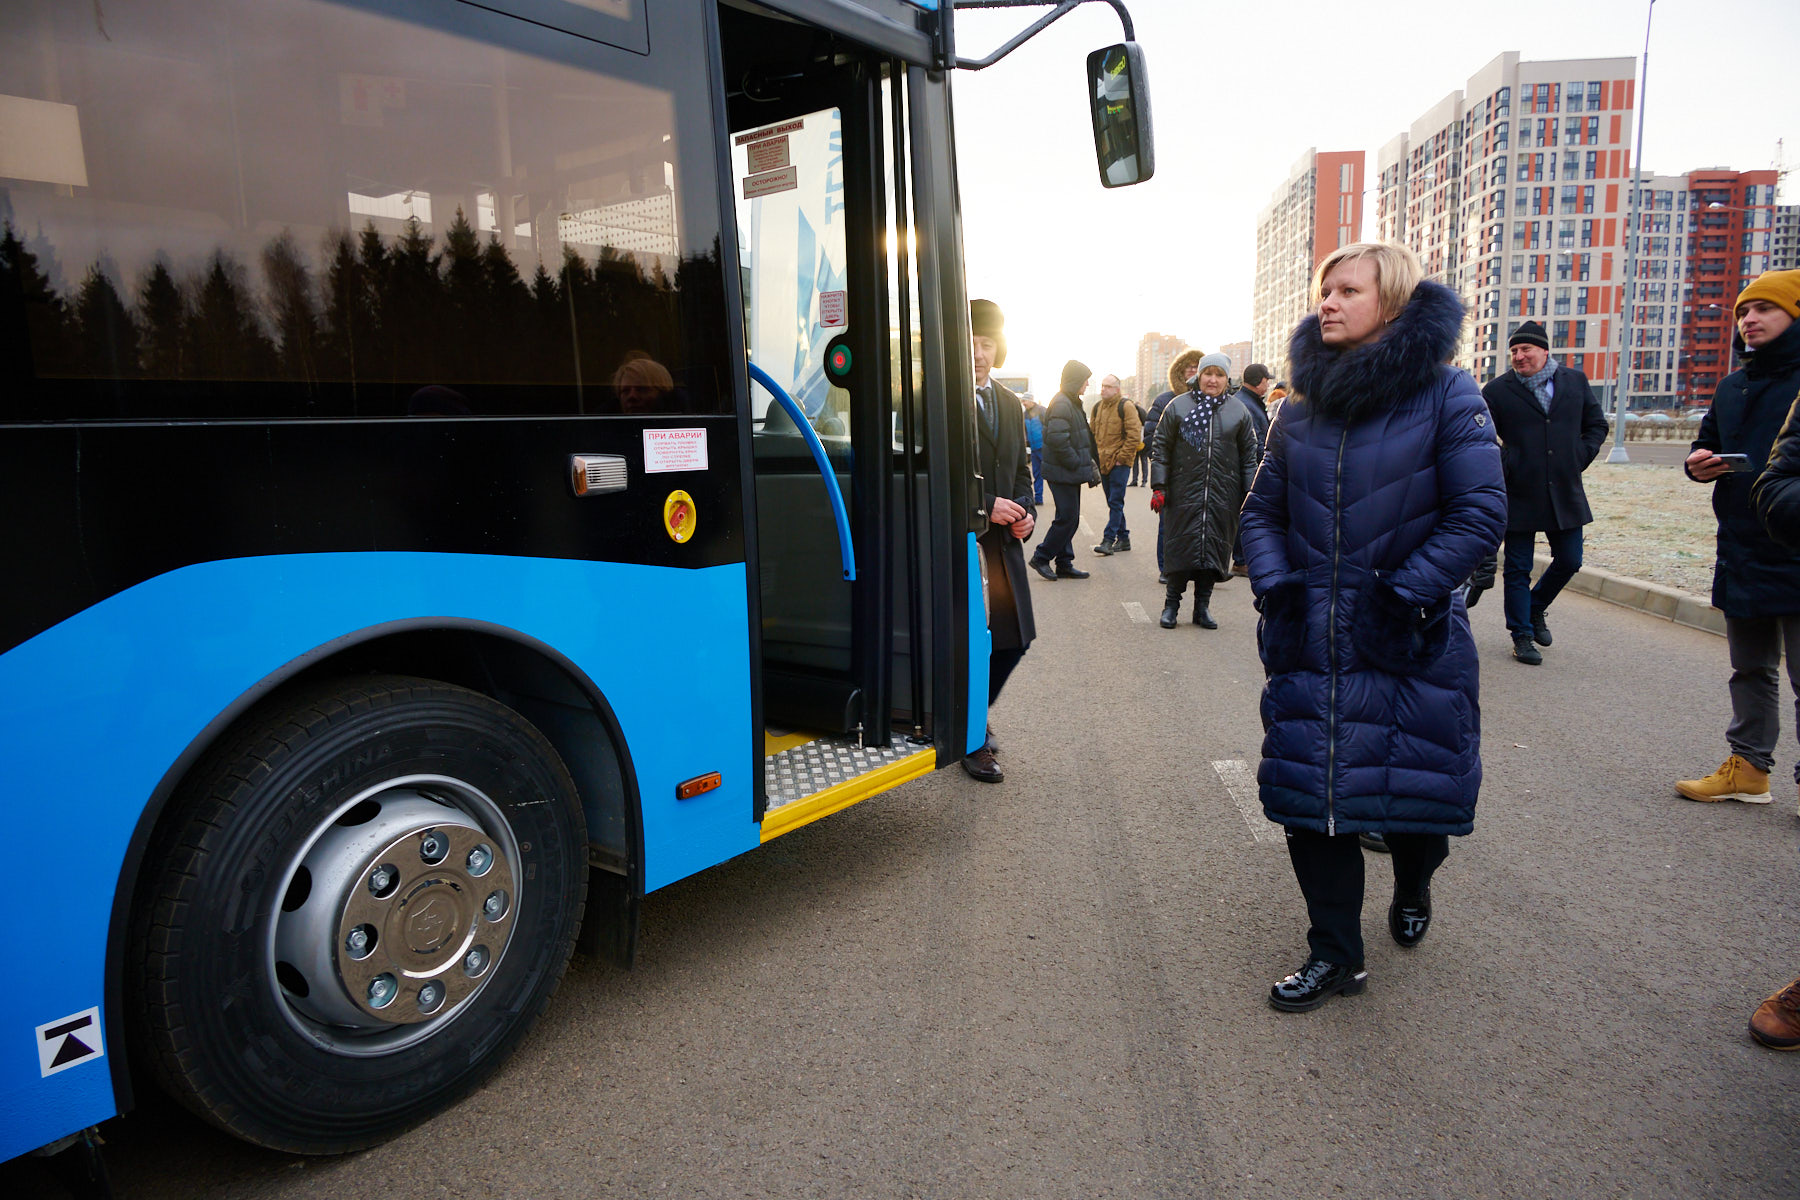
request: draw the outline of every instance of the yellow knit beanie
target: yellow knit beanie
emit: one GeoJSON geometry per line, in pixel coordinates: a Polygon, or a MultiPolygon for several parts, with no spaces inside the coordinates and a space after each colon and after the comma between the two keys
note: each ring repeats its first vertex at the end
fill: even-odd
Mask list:
{"type": "Polygon", "coordinates": [[[1800,270],[1767,271],[1748,285],[1738,296],[1733,307],[1734,315],[1750,300],[1763,300],[1776,305],[1788,313],[1790,317],[1800,319],[1800,270]]]}

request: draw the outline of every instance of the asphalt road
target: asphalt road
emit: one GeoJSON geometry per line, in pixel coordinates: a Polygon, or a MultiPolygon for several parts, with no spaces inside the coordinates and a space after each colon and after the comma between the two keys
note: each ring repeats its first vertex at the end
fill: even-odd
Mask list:
{"type": "MultiPolygon", "coordinates": [[[[1571,594],[1551,612],[1556,640],[1537,669],[1512,662],[1495,594],[1473,614],[1484,673],[1486,783],[1473,836],[1457,840],[1434,886],[1437,919],[1420,949],[1402,952],[1384,932],[1390,867],[1369,855],[1368,992],[1298,1016],[1268,1009],[1266,987],[1305,958],[1304,912],[1279,835],[1226,784],[1259,755],[1254,615],[1242,580],[1219,587],[1216,632],[1158,628],[1152,523],[1142,488],[1129,492],[1138,549],[1105,561],[1082,555],[1093,579],[1033,585],[1040,636],[993,714],[1007,782],[982,786],[952,767],[648,897],[639,967],[627,973],[578,959],[546,1017],[506,1069],[459,1107],[384,1147],[336,1160],[300,1160],[241,1146],[159,1103],[105,1129],[118,1191],[129,1198],[286,1197],[1291,1197],[1792,1197],[1800,1193],[1800,1057],[1760,1049],[1744,1033],[1753,1006],[1800,970],[1794,784],[1767,807],[1694,805],[1673,796],[1671,779],[1710,770],[1724,755],[1726,653],[1722,639],[1571,594]]],[[[0,1194],[55,1193],[34,1163],[0,1166],[0,1194]]],[[[1104,521],[1098,492],[1087,492],[1088,528],[1104,521]]]]}

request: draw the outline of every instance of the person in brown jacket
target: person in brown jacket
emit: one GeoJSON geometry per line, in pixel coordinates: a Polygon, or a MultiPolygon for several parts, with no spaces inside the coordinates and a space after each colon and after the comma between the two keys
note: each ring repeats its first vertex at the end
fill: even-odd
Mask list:
{"type": "Polygon", "coordinates": [[[1104,556],[1131,550],[1130,539],[1124,513],[1124,501],[1132,464],[1144,444],[1142,420],[1133,402],[1122,396],[1118,378],[1109,374],[1101,380],[1100,395],[1089,412],[1089,423],[1094,439],[1096,456],[1110,511],[1101,544],[1093,547],[1093,553],[1104,556]]]}

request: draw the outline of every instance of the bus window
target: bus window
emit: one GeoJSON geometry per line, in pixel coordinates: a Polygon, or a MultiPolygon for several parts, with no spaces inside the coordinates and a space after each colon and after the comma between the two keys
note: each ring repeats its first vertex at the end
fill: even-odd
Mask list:
{"type": "MultiPolygon", "coordinates": [[[[23,350],[0,365],[0,419],[540,415],[731,411],[717,204],[706,93],[671,89],[673,59],[703,57],[668,36],[651,56],[571,40],[462,5],[444,10],[446,28],[421,28],[364,8],[292,0],[164,5],[132,0],[108,3],[104,22],[53,0],[8,4],[0,39],[0,73],[8,82],[0,141],[29,136],[36,153],[6,156],[0,187],[0,266],[14,283],[0,317],[23,350]]],[[[592,13],[628,46],[641,35],[641,5],[607,0],[592,13]]]]}

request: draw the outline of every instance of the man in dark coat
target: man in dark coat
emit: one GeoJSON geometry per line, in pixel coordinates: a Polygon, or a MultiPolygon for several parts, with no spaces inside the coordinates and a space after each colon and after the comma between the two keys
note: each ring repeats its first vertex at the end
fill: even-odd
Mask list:
{"type": "Polygon", "coordinates": [[[1790,681],[1800,693],[1800,553],[1771,539],[1752,508],[1752,491],[1800,384],[1800,271],[1766,272],[1741,292],[1734,307],[1737,329],[1734,345],[1744,366],[1721,380],[1684,466],[1690,479],[1713,483],[1713,508],[1719,524],[1712,604],[1723,611],[1732,673],[1728,682],[1733,715],[1725,733],[1731,754],[1712,775],[1676,782],[1676,790],[1689,800],[1769,803],[1769,777],[1779,736],[1780,665],[1785,647],[1790,681]]]}
{"type": "Polygon", "coordinates": [[[1049,530],[1033,554],[1029,564],[1038,575],[1049,581],[1087,578],[1089,573],[1073,567],[1072,539],[1080,523],[1080,494],[1082,485],[1099,486],[1100,478],[1093,440],[1080,400],[1092,373],[1084,364],[1071,359],[1062,369],[1060,389],[1047,407],[1045,416],[1044,473],[1052,494],[1055,514],[1049,530]]]}
{"type": "MultiPolygon", "coordinates": [[[[1254,426],[1257,440],[1257,461],[1259,464],[1267,439],[1270,419],[1266,406],[1266,398],[1274,383],[1272,374],[1264,364],[1252,363],[1245,368],[1241,380],[1242,386],[1233,395],[1246,409],[1254,426]]],[[[1231,573],[1240,576],[1247,575],[1241,537],[1241,533],[1233,547],[1231,573]]]]}
{"type": "MultiPolygon", "coordinates": [[[[983,480],[983,506],[990,523],[977,540],[983,554],[988,598],[991,645],[988,675],[990,708],[1036,634],[1022,547],[1035,525],[1035,510],[1022,404],[1016,394],[990,378],[991,370],[1003,365],[1006,351],[1001,310],[993,302],[979,299],[970,303],[975,382],[977,386],[976,421],[979,470],[983,480]]],[[[977,780],[996,783],[1004,780],[989,741],[962,760],[965,771],[977,780]]]]}
{"type": "Polygon", "coordinates": [[[1182,393],[1168,405],[1153,437],[1152,506],[1164,522],[1165,602],[1160,623],[1165,630],[1176,627],[1181,598],[1190,579],[1195,587],[1193,622],[1205,629],[1218,628],[1208,608],[1214,585],[1230,578],[1231,550],[1237,537],[1238,513],[1254,479],[1260,453],[1255,429],[1245,405],[1225,395],[1229,357],[1214,353],[1199,360],[1196,390],[1182,393]]]}
{"type": "Polygon", "coordinates": [[[1594,520],[1580,478],[1603,446],[1609,426],[1584,374],[1561,364],[1549,354],[1549,340],[1541,323],[1527,320],[1508,339],[1512,370],[1489,383],[1482,391],[1501,442],[1508,497],[1508,524],[1504,547],[1503,604],[1516,660],[1529,665],[1542,664],[1539,646],[1550,646],[1552,638],[1545,619],[1548,608],[1582,563],[1583,527],[1594,520]],[[1530,579],[1538,533],[1544,533],[1552,560],[1533,588],[1530,579]]]}

